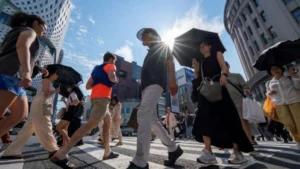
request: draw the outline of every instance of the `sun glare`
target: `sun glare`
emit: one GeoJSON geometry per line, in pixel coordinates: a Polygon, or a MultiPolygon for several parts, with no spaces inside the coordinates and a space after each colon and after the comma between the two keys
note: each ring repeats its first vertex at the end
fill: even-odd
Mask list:
{"type": "Polygon", "coordinates": [[[168,45],[171,50],[173,49],[175,38],[174,34],[173,34],[170,32],[168,32],[164,37],[163,35],[162,41],[168,45]]]}

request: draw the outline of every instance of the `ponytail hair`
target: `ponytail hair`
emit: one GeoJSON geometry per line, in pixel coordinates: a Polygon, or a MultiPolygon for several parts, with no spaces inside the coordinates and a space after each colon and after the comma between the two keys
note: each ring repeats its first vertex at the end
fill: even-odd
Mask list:
{"type": "Polygon", "coordinates": [[[19,12],[15,13],[15,14],[11,16],[10,23],[9,25],[13,28],[20,27],[28,27],[32,28],[34,21],[36,21],[40,24],[45,25],[46,23],[42,18],[36,15],[29,15],[28,13],[22,12],[19,12]]]}

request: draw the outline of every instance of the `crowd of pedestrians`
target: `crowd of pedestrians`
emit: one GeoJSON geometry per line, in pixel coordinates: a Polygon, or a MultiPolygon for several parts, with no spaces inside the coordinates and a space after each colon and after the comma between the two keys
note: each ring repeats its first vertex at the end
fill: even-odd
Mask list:
{"type": "MultiPolygon", "coordinates": [[[[161,41],[160,35],[153,28],[144,28],[137,32],[137,37],[148,50],[142,66],[141,76],[142,98],[137,114],[138,129],[137,134],[137,150],[127,169],[149,169],[148,159],[150,150],[150,143],[154,134],[167,149],[168,157],[164,162],[164,166],[173,166],[184,152],[175,141],[175,132],[179,133],[181,138],[195,139],[198,143],[204,143],[205,147],[197,159],[198,163],[211,164],[217,164],[216,156],[213,152],[213,146],[223,149],[234,149],[227,162],[234,164],[241,164],[247,161],[243,153],[254,152],[255,138],[261,133],[261,139],[273,137],[266,135],[266,125],[252,123],[244,119],[243,102],[244,97],[252,99],[250,88],[240,74],[230,72],[230,65],[225,60],[223,54],[214,42],[208,39],[195,42],[196,48],[199,52],[199,58],[195,58],[192,62],[195,72],[195,78],[193,82],[193,99],[197,104],[197,110],[194,118],[189,111],[179,113],[178,120],[168,107],[165,119],[162,124],[158,118],[156,106],[162,93],[168,90],[173,97],[177,94],[178,87],[176,82],[174,60],[173,55],[167,45],[161,41]],[[214,91],[204,90],[212,87],[214,91]],[[164,128],[163,124],[165,124],[169,132],[164,128]]],[[[12,143],[7,135],[8,131],[25,118],[28,113],[28,104],[25,89],[31,85],[33,68],[37,59],[37,54],[39,50],[39,43],[38,38],[46,32],[47,27],[45,21],[38,16],[20,12],[13,15],[11,19],[12,30],[7,34],[1,47],[0,66],[0,117],[4,116],[7,110],[11,111],[10,116],[0,120],[0,135],[4,144],[10,144],[2,155],[1,159],[11,159],[22,158],[22,152],[27,140],[35,133],[43,148],[49,152],[49,157],[52,162],[63,168],[74,168],[75,166],[68,161],[68,154],[74,145],[83,145],[82,138],[97,126],[101,127],[101,143],[104,148],[103,160],[118,158],[119,154],[112,151],[109,144],[110,138],[119,140],[117,146],[123,145],[120,127],[122,123],[121,112],[122,105],[116,97],[111,98],[112,88],[119,81],[116,74],[117,68],[115,64],[117,56],[109,52],[104,54],[102,64],[95,66],[86,85],[86,89],[91,91],[92,108],[88,122],[80,127],[80,115],[75,114],[82,108],[85,99],[76,92],[77,84],[65,86],[68,93],[67,101],[63,96],[62,100],[66,107],[62,109],[60,122],[55,126],[56,131],[62,136],[62,142],[60,148],[53,134],[51,118],[53,113],[52,96],[60,91],[60,85],[56,89],[51,85],[60,78],[60,69],[39,68],[43,75],[43,80],[37,91],[30,108],[30,115],[22,129],[12,143]]],[[[271,65],[267,71],[273,78],[266,83],[267,95],[275,106],[277,121],[266,119],[270,126],[269,130],[285,140],[289,139],[289,135],[284,133],[283,126],[289,131],[300,149],[300,87],[300,79],[294,66],[288,67],[289,76],[284,76],[285,68],[281,65],[271,65]]]]}

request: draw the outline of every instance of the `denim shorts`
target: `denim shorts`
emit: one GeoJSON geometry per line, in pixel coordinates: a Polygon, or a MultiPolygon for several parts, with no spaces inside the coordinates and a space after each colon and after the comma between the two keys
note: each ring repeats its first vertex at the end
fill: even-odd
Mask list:
{"type": "Polygon", "coordinates": [[[0,74],[0,90],[5,90],[10,92],[16,95],[17,96],[26,96],[26,92],[21,86],[20,88],[19,82],[21,81],[20,79],[16,77],[3,74],[0,74]]]}

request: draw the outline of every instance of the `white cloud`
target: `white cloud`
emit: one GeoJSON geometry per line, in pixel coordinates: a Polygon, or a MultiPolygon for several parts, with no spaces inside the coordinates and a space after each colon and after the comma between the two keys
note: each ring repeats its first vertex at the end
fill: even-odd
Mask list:
{"type": "Polygon", "coordinates": [[[102,39],[98,38],[97,41],[100,46],[104,44],[104,41],[102,39]]]}
{"type": "Polygon", "coordinates": [[[127,40],[125,45],[117,49],[116,49],[114,53],[120,56],[124,57],[125,60],[129,62],[132,62],[133,60],[133,53],[131,48],[132,44],[133,43],[127,40]]]}
{"type": "Polygon", "coordinates": [[[197,28],[199,29],[206,30],[219,33],[221,35],[224,31],[225,30],[224,25],[222,20],[222,16],[217,16],[212,18],[208,18],[207,14],[205,14],[201,8],[199,3],[196,4],[196,5],[186,12],[184,16],[176,20],[171,29],[166,30],[162,37],[163,41],[164,41],[169,45],[172,50],[173,47],[174,39],[178,36],[189,30],[193,28],[197,28]]]}
{"type": "Polygon", "coordinates": [[[71,43],[67,42],[65,42],[63,43],[71,48],[75,48],[74,47],[71,43]]]}
{"type": "Polygon", "coordinates": [[[71,4],[71,10],[75,10],[76,8],[75,4],[71,1],[70,0],[71,4]]]}
{"type": "Polygon", "coordinates": [[[95,24],[95,21],[92,16],[89,16],[88,20],[93,24],[95,24]]]}
{"type": "Polygon", "coordinates": [[[79,26],[79,31],[83,33],[87,33],[88,31],[86,26],[82,25],[79,26]]]}
{"type": "Polygon", "coordinates": [[[72,23],[76,23],[76,21],[71,17],[70,16],[69,22],[72,23]]]}

